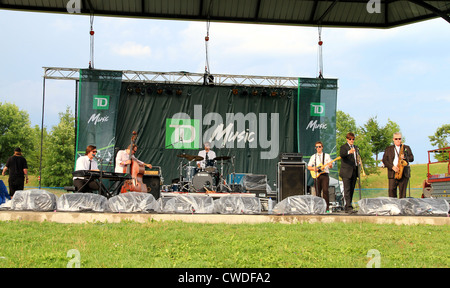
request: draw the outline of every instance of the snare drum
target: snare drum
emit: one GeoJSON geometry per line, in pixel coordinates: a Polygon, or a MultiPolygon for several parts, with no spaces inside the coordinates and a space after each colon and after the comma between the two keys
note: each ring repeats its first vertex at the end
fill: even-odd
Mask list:
{"type": "Polygon", "coordinates": [[[206,160],[205,166],[205,170],[208,174],[209,173],[213,174],[217,172],[216,161],[214,160],[206,160]]]}
{"type": "Polygon", "coordinates": [[[177,183],[173,183],[171,186],[171,191],[174,192],[181,192],[181,185],[177,183]]]}

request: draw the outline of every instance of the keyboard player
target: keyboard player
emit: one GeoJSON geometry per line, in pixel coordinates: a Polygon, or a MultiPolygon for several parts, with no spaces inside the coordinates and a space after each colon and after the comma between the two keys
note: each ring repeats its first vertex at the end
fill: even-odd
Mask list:
{"type": "MultiPolygon", "coordinates": [[[[75,171],[84,170],[99,171],[98,165],[94,157],[97,152],[96,146],[92,145],[88,145],[86,149],[85,155],[78,158],[76,162],[76,166],[75,171]]],[[[93,179],[88,179],[80,177],[73,177],[73,183],[75,187],[77,192],[87,192],[98,191],[100,187],[98,182],[93,179]]]]}

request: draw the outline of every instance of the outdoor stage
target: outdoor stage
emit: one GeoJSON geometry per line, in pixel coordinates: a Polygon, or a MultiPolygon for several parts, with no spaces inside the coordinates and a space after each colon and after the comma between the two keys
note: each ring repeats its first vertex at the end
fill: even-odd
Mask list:
{"type": "Polygon", "coordinates": [[[354,214],[337,213],[322,215],[270,215],[266,214],[252,215],[234,215],[212,214],[170,214],[136,213],[107,213],[67,212],[42,212],[20,211],[0,211],[0,221],[27,221],[44,222],[44,221],[68,224],[71,223],[77,224],[98,222],[113,223],[119,223],[122,221],[134,221],[138,223],[143,223],[151,221],[181,221],[189,223],[220,224],[249,224],[272,223],[290,224],[309,223],[363,223],[384,224],[407,225],[450,225],[450,217],[422,216],[370,216],[354,214]]]}

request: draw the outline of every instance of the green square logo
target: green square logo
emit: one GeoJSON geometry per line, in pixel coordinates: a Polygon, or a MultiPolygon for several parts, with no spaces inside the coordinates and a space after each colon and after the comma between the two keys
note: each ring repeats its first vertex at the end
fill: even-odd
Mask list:
{"type": "Polygon", "coordinates": [[[108,95],[94,95],[93,100],[93,109],[96,110],[109,110],[110,98],[110,96],[108,95]]]}
{"type": "Polygon", "coordinates": [[[311,103],[310,106],[310,116],[325,116],[325,103],[311,103]]]}
{"type": "Polygon", "coordinates": [[[167,149],[199,149],[200,126],[200,121],[196,119],[166,119],[166,138],[165,145],[167,149]]]}

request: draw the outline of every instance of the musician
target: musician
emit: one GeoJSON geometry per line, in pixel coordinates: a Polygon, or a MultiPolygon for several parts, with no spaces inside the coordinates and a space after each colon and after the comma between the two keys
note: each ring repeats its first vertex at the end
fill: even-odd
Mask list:
{"type": "Polygon", "coordinates": [[[135,153],[137,152],[138,146],[134,144],[130,144],[126,149],[118,151],[116,157],[115,172],[118,173],[124,173],[124,169],[126,168],[126,165],[130,165],[132,161],[130,159],[130,148],[132,147],[131,159],[136,161],[140,164],[144,165],[151,169],[152,165],[151,164],[147,164],[139,160],[135,157],[135,153]]]}
{"type": "Polygon", "coordinates": [[[329,170],[333,165],[331,158],[329,154],[323,152],[323,144],[320,140],[315,143],[315,148],[317,152],[313,155],[311,157],[309,161],[307,169],[311,171],[315,172],[320,175],[316,178],[314,180],[316,196],[321,197],[326,201],[327,206],[326,211],[330,210],[329,209],[329,170]]]}
{"type": "Polygon", "coordinates": [[[406,198],[406,190],[407,186],[410,176],[410,168],[409,163],[414,161],[414,156],[410,147],[407,145],[402,144],[402,135],[399,131],[393,134],[393,145],[387,147],[385,150],[382,161],[384,165],[387,169],[389,187],[388,193],[389,197],[397,198],[397,186],[399,190],[399,198],[406,198]],[[395,179],[395,174],[400,171],[398,166],[399,160],[404,160],[408,163],[403,169],[402,177],[399,179],[395,179]],[[401,151],[403,145],[403,155],[401,151]]]}
{"type": "MultiPolygon", "coordinates": [[[[85,155],[78,158],[76,162],[76,166],[75,171],[84,170],[99,171],[98,165],[95,159],[94,159],[97,152],[96,146],[90,145],[86,147],[85,155]]],[[[85,178],[79,177],[73,177],[73,183],[75,187],[77,192],[91,192],[97,190],[99,190],[99,186],[98,182],[93,180],[89,181],[90,180],[85,178]]]]}
{"type": "Polygon", "coordinates": [[[342,179],[344,188],[344,211],[347,213],[352,213],[354,212],[352,204],[352,201],[358,175],[358,166],[357,162],[358,148],[355,144],[354,146],[355,137],[354,133],[350,132],[346,135],[347,142],[340,147],[341,166],[339,174],[342,179]]]}
{"type": "Polygon", "coordinates": [[[207,165],[208,165],[208,161],[212,160],[216,158],[216,154],[215,152],[211,150],[211,143],[209,142],[205,142],[204,145],[204,150],[199,151],[198,156],[204,157],[203,158],[203,160],[199,161],[197,161],[197,167],[200,169],[204,170],[207,165]]]}

